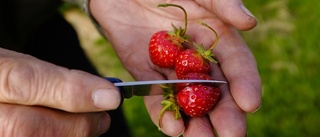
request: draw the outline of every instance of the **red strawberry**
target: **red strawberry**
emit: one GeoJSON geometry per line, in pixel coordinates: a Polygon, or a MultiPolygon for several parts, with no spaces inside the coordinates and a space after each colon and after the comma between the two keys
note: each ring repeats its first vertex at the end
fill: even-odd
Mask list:
{"type": "Polygon", "coordinates": [[[192,73],[187,73],[187,74],[182,76],[181,79],[184,80],[208,80],[212,79],[209,75],[201,73],[190,72],[192,73]]]}
{"type": "Polygon", "coordinates": [[[205,23],[199,22],[202,25],[208,28],[213,31],[216,37],[216,40],[212,46],[207,50],[205,50],[204,46],[202,43],[199,47],[196,43],[193,43],[196,49],[188,49],[180,53],[178,59],[177,57],[176,63],[175,70],[178,78],[181,79],[183,76],[184,75],[190,72],[194,72],[199,73],[209,74],[210,70],[210,62],[218,63],[213,58],[214,54],[212,52],[213,48],[215,47],[218,40],[218,36],[216,32],[216,31],[206,24],[205,23]]]}
{"type": "Polygon", "coordinates": [[[188,49],[180,53],[176,61],[175,69],[178,79],[180,79],[185,75],[188,73],[193,72],[200,73],[209,74],[210,70],[210,65],[208,60],[204,59],[200,53],[195,50],[191,49],[188,49]]]}
{"type": "Polygon", "coordinates": [[[213,86],[209,86],[201,84],[195,84],[197,85],[193,85],[185,87],[185,88],[178,92],[176,96],[177,102],[184,113],[189,116],[192,117],[204,116],[206,114],[211,110],[212,110],[215,105],[219,99],[221,93],[220,88],[217,88],[213,86]]]}
{"type": "Polygon", "coordinates": [[[185,15],[185,24],[184,28],[177,28],[173,25],[172,25],[174,30],[172,31],[160,31],[155,33],[151,38],[149,44],[149,52],[151,61],[156,65],[163,68],[174,68],[176,63],[175,61],[179,53],[183,51],[183,48],[182,43],[186,41],[188,38],[187,34],[186,36],[187,24],[187,16],[186,12],[183,7],[174,4],[170,4],[164,3],[166,4],[159,4],[158,7],[164,7],[173,6],[182,9],[185,15]]]}
{"type": "Polygon", "coordinates": [[[171,35],[166,31],[159,31],[152,36],[149,44],[149,48],[150,58],[152,62],[156,65],[160,67],[169,68],[173,68],[175,65],[175,60],[179,53],[183,51],[182,45],[181,44],[184,40],[175,35],[171,35]]]}
{"type": "MultiPolygon", "coordinates": [[[[212,79],[209,75],[201,73],[190,72],[192,73],[187,73],[187,74],[182,76],[180,79],[185,80],[212,80],[212,79]]],[[[177,84],[177,91],[179,91],[183,89],[185,87],[196,84],[197,83],[181,83],[177,84]]]]}

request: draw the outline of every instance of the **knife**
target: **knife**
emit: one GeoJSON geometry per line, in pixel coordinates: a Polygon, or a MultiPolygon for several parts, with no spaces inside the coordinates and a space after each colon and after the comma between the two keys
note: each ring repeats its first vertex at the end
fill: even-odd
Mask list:
{"type": "Polygon", "coordinates": [[[134,96],[144,96],[161,95],[163,94],[163,90],[162,90],[160,85],[166,85],[172,87],[173,87],[177,84],[182,83],[180,84],[195,83],[209,83],[215,86],[219,86],[227,83],[226,81],[212,80],[161,80],[143,81],[123,82],[123,81],[117,78],[113,77],[105,77],[105,79],[113,83],[114,83],[115,86],[118,87],[124,99],[125,98],[130,98],[134,96]],[[160,89],[158,90],[150,90],[152,89],[160,89]]]}

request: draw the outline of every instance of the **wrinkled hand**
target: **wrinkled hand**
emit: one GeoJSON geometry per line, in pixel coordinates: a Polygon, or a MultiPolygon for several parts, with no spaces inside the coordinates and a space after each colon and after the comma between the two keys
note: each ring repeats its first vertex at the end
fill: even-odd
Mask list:
{"type": "MultiPolygon", "coordinates": [[[[219,36],[219,40],[218,44],[213,51],[219,64],[211,64],[212,68],[212,78],[220,80],[227,80],[229,84],[222,87],[222,98],[213,111],[208,114],[208,117],[193,118],[187,121],[179,120],[175,120],[173,112],[168,111],[163,115],[162,122],[162,131],[169,136],[176,136],[182,133],[186,136],[213,136],[213,127],[221,137],[240,136],[245,136],[246,132],[246,112],[253,112],[260,106],[261,100],[261,82],[254,57],[242,39],[237,30],[247,30],[256,26],[256,20],[247,11],[242,4],[240,0],[225,1],[221,0],[203,1],[173,1],[169,2],[180,5],[185,8],[188,14],[188,27],[187,34],[191,36],[192,40],[199,44],[203,43],[205,46],[210,47],[214,41],[214,35],[211,31],[197,23],[199,20],[206,23],[217,31],[219,36]]],[[[90,11],[96,20],[101,26],[106,36],[113,46],[125,66],[132,75],[138,80],[163,79],[177,79],[174,70],[160,68],[153,65],[149,58],[148,45],[150,37],[156,32],[162,30],[172,30],[171,22],[177,27],[184,26],[184,17],[183,13],[180,9],[171,7],[161,8],[155,7],[163,1],[151,1],[147,0],[131,1],[120,0],[116,1],[96,0],[91,0],[90,7],[90,11]]],[[[160,103],[164,98],[160,96],[144,97],[147,109],[154,123],[158,124],[157,119],[162,107],[160,103]]]]}
{"type": "Polygon", "coordinates": [[[110,116],[105,112],[100,112],[106,110],[111,110],[117,108],[120,103],[121,98],[119,93],[114,85],[101,78],[89,74],[81,71],[74,70],[70,70],[42,61],[30,56],[18,53],[0,48],[0,132],[0,136],[23,136],[27,137],[36,136],[50,136],[54,137],[59,136],[97,136],[107,131],[110,126],[110,116]]]}

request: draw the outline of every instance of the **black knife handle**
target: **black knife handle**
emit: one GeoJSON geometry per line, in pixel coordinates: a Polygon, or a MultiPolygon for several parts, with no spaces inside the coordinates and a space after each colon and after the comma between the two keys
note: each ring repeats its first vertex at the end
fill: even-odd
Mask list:
{"type": "Polygon", "coordinates": [[[105,77],[105,79],[113,83],[117,83],[124,82],[118,78],[112,77],[105,77]]]}
{"type": "MultiPolygon", "coordinates": [[[[118,78],[112,77],[104,77],[104,79],[108,80],[110,82],[115,83],[119,83],[124,82],[118,78]]],[[[124,100],[124,93],[122,87],[116,87],[119,89],[121,96],[121,101],[119,107],[121,106],[124,100]]]]}

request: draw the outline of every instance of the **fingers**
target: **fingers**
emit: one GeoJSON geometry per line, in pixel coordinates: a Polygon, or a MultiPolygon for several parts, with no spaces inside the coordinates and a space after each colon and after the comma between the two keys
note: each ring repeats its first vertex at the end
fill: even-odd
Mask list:
{"type": "Polygon", "coordinates": [[[210,114],[210,118],[213,125],[219,136],[220,137],[244,137],[246,133],[246,114],[238,108],[235,107],[237,107],[236,104],[231,105],[232,102],[231,101],[220,107],[217,107],[214,112],[210,114]]]}
{"type": "MultiPolygon", "coordinates": [[[[161,126],[161,131],[165,134],[169,136],[177,136],[184,132],[184,127],[183,120],[181,119],[175,119],[174,116],[175,115],[174,111],[165,111],[160,122],[161,126]]],[[[151,96],[149,97],[145,97],[144,100],[148,111],[151,118],[155,125],[159,126],[159,122],[158,120],[161,109],[162,111],[163,106],[161,104],[162,99],[163,101],[163,97],[161,96],[151,96]]]]}
{"type": "Polygon", "coordinates": [[[193,137],[197,136],[201,137],[206,136],[213,136],[214,134],[212,125],[208,118],[208,116],[203,116],[205,117],[197,117],[187,120],[185,126],[186,124],[186,129],[183,134],[184,137],[193,137]]]}
{"type": "Polygon", "coordinates": [[[238,105],[234,102],[233,98],[230,94],[228,87],[227,86],[229,85],[225,85],[221,87],[222,91],[221,99],[212,112],[209,113],[210,120],[219,137],[244,137],[246,133],[246,113],[240,109],[238,105]]]}
{"type": "Polygon", "coordinates": [[[27,105],[37,105],[50,107],[72,112],[83,112],[94,111],[109,110],[117,108],[121,101],[120,94],[115,86],[111,83],[103,79],[81,71],[73,70],[69,70],[37,59],[30,56],[8,51],[0,49],[3,52],[0,52],[0,102],[27,105]]]}
{"type": "Polygon", "coordinates": [[[81,113],[75,114],[57,110],[41,107],[33,107],[17,105],[9,104],[4,104],[0,103],[0,130],[1,136],[22,136],[26,137],[37,136],[45,136],[49,137],[64,136],[74,136],[81,137],[94,136],[98,136],[108,130],[110,126],[110,117],[107,113],[103,112],[87,113],[81,113]]]}
{"type": "MultiPolygon", "coordinates": [[[[216,56],[220,62],[220,66],[225,76],[229,83],[230,87],[230,91],[235,101],[239,106],[243,110],[247,112],[252,112],[256,110],[260,106],[261,100],[261,81],[257,67],[255,59],[250,50],[244,43],[241,39],[238,33],[234,32],[226,32],[220,36],[220,42],[224,44],[218,45],[215,50],[216,52],[216,56]]],[[[235,31],[234,29],[230,31],[235,31]]]]}
{"type": "Polygon", "coordinates": [[[212,7],[214,8],[214,12],[215,12],[217,16],[225,22],[231,25],[240,30],[248,30],[253,28],[256,26],[257,22],[255,18],[251,12],[242,4],[241,0],[227,0],[229,1],[223,0],[215,0],[213,3],[212,7]]]}

